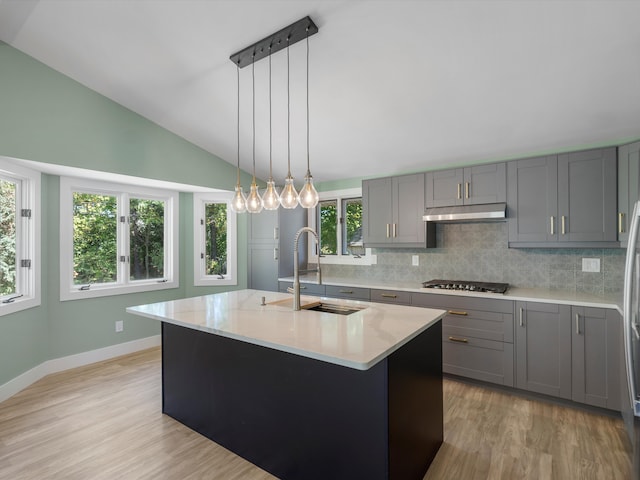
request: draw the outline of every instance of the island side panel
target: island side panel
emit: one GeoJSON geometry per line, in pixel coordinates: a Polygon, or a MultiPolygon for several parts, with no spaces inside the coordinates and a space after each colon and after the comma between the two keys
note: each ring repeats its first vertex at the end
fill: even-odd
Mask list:
{"type": "Polygon", "coordinates": [[[390,479],[422,479],[443,442],[443,397],[442,374],[442,320],[439,321],[388,357],[389,395],[390,479]]]}
{"type": "Polygon", "coordinates": [[[386,359],[365,372],[271,349],[163,322],[163,412],[282,479],[293,480],[368,478],[373,480],[389,478],[387,367],[386,359]]]}

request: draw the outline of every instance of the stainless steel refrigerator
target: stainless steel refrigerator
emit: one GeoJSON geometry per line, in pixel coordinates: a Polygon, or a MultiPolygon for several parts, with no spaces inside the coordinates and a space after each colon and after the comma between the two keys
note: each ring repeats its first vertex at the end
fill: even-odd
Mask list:
{"type": "Polygon", "coordinates": [[[622,415],[633,446],[633,479],[640,480],[640,242],[640,202],[637,202],[634,207],[629,232],[625,268],[623,309],[624,323],[624,340],[626,381],[620,382],[623,386],[622,399],[622,415]]]}

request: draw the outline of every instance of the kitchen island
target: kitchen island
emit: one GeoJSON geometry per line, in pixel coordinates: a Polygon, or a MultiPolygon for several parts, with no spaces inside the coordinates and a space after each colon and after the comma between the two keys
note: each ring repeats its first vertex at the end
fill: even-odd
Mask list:
{"type": "MultiPolygon", "coordinates": [[[[129,313],[162,321],[162,354],[163,412],[278,477],[284,479],[422,479],[443,440],[442,393],[442,310],[330,299],[329,303],[355,310],[350,315],[291,309],[291,295],[271,292],[243,290],[127,308],[129,313]]],[[[302,296],[302,307],[328,300],[302,296]]]]}

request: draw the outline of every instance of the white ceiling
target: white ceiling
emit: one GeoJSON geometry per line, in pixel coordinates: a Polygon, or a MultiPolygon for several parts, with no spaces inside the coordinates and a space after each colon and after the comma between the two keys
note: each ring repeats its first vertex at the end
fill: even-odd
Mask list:
{"type": "MultiPolygon", "coordinates": [[[[236,163],[236,69],[228,56],[309,14],[320,29],[310,40],[310,135],[311,169],[317,182],[346,178],[388,175],[570,149],[640,137],[640,1],[537,0],[415,1],[103,0],[0,0],[0,40],[5,42],[229,162],[236,163]]],[[[291,171],[300,180],[306,170],[305,87],[305,44],[301,42],[291,47],[291,171]]],[[[286,55],[284,50],[273,55],[273,156],[276,181],[285,177],[287,156],[286,55]]],[[[256,157],[258,177],[268,177],[268,62],[256,62],[256,157]]],[[[241,167],[251,171],[251,67],[241,69],[241,167]]]]}

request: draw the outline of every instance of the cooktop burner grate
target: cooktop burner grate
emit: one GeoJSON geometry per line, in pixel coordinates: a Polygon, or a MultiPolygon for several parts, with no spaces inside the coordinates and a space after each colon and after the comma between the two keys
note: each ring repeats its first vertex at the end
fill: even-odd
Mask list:
{"type": "Polygon", "coordinates": [[[506,292],[509,287],[509,284],[505,283],[479,282],[454,280],[441,280],[437,279],[423,282],[423,288],[428,288],[448,290],[470,291],[475,292],[495,293],[502,294],[506,292]]]}

